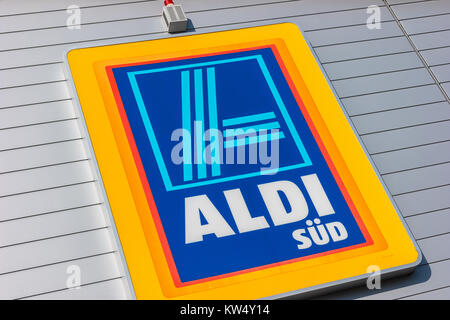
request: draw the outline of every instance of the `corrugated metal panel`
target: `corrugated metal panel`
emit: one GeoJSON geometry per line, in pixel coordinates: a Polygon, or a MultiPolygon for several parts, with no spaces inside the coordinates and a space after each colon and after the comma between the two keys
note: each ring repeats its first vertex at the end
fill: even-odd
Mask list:
{"type": "MultiPolygon", "coordinates": [[[[6,298],[125,298],[129,295],[109,222],[103,214],[104,203],[97,191],[96,178],[89,169],[90,156],[83,149],[83,138],[78,129],[62,67],[63,51],[75,45],[96,45],[107,42],[134,41],[165,37],[160,20],[161,1],[88,0],[26,0],[18,1],[9,0],[0,2],[0,213],[0,288],[15,288],[0,291],[0,296],[6,298]],[[82,267],[82,288],[77,290],[66,289],[67,267],[72,264],[82,267]],[[66,29],[67,7],[75,4],[82,8],[82,27],[78,30],[66,29]]],[[[446,244],[450,239],[450,165],[450,105],[447,97],[450,90],[449,65],[449,29],[450,1],[366,0],[290,0],[232,0],[224,2],[200,0],[180,1],[193,24],[194,32],[207,32],[288,21],[298,24],[310,42],[399,207],[424,253],[424,260],[412,276],[382,282],[382,291],[370,291],[365,288],[348,290],[328,296],[335,298],[449,298],[450,277],[448,273],[450,252],[446,244]],[[368,29],[366,8],[370,5],[380,5],[382,29],[368,29]]]]}

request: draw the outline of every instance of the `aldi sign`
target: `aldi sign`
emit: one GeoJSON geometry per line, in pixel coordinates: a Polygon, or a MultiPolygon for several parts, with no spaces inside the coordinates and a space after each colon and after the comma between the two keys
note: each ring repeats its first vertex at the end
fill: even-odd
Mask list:
{"type": "Polygon", "coordinates": [[[287,24],[220,33],[76,50],[69,52],[68,61],[95,155],[134,287],[140,297],[258,298],[314,291],[315,286],[332,286],[367,276],[366,268],[373,265],[390,272],[414,266],[419,258],[417,250],[379,179],[298,29],[287,24]],[[248,36],[254,38],[252,42],[242,40],[248,36]],[[159,280],[149,280],[154,273],[159,280]]]}
{"type": "Polygon", "coordinates": [[[313,124],[306,121],[302,100],[297,100],[277,58],[276,47],[267,47],[201,57],[136,65],[115,66],[108,69],[112,85],[117,88],[123,123],[130,128],[129,137],[131,143],[136,145],[135,161],[143,168],[157,210],[163,236],[167,242],[166,255],[173,259],[172,271],[178,286],[277,264],[282,264],[322,254],[369,244],[371,240],[350,199],[344,197],[347,193],[326,150],[320,150],[313,124]]]}

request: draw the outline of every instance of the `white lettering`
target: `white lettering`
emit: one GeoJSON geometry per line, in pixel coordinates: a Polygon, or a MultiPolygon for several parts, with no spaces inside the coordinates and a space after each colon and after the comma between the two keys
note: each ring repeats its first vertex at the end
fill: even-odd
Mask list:
{"type": "Polygon", "coordinates": [[[273,221],[276,226],[295,222],[306,218],[308,214],[308,207],[305,199],[301,191],[296,184],[289,181],[279,181],[258,185],[258,187],[273,221]],[[280,197],[280,191],[286,196],[291,208],[290,212],[287,211],[280,197]]]}
{"type": "Polygon", "coordinates": [[[209,234],[214,234],[218,237],[223,237],[235,234],[234,232],[222,216],[206,195],[201,195],[199,196],[189,197],[185,199],[185,244],[201,241],[203,240],[203,236],[209,234]],[[204,214],[203,215],[208,224],[201,225],[201,218],[200,214],[204,214]]]}

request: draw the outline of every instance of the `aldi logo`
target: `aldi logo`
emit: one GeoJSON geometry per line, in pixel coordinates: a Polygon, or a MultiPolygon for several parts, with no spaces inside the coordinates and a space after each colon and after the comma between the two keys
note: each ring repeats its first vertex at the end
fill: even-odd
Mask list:
{"type": "Polygon", "coordinates": [[[172,261],[172,274],[177,285],[182,286],[192,283],[287,263],[370,244],[371,240],[334,167],[333,160],[319,147],[320,138],[305,112],[301,98],[293,90],[274,46],[233,52],[223,52],[206,57],[191,57],[182,59],[122,66],[112,66],[108,69],[111,83],[116,90],[124,127],[129,128],[128,137],[131,144],[136,145],[135,160],[145,173],[145,180],[153,196],[160,225],[160,235],[167,243],[165,251],[168,261],[172,261]]]}
{"type": "Polygon", "coordinates": [[[302,35],[294,24],[281,24],[222,32],[73,50],[68,53],[67,60],[79,104],[79,112],[89,135],[104,196],[114,224],[137,298],[244,299],[288,296],[365,280],[374,266],[384,274],[410,270],[420,262],[420,254],[405,225],[302,35]]]}

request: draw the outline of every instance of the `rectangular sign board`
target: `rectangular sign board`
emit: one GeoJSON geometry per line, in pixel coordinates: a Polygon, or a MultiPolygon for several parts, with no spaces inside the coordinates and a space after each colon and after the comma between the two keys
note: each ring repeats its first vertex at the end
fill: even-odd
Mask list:
{"type": "Polygon", "coordinates": [[[80,108],[96,160],[96,164],[119,236],[137,298],[228,299],[248,299],[283,296],[306,293],[364,279],[374,266],[386,274],[412,269],[420,260],[420,253],[328,83],[300,31],[294,24],[280,24],[261,27],[123,44],[71,50],[66,56],[80,108]]]}

